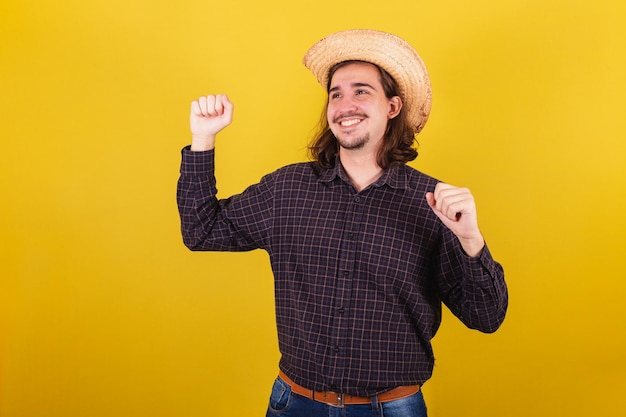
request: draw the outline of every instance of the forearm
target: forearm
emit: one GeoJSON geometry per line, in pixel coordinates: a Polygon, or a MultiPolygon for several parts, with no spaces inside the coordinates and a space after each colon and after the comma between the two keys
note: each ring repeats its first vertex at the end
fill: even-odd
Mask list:
{"type": "Polygon", "coordinates": [[[488,333],[496,331],[504,321],[508,305],[508,292],[504,278],[504,271],[501,265],[492,258],[488,248],[484,246],[479,256],[466,260],[465,272],[466,276],[464,282],[465,292],[471,295],[470,302],[466,301],[465,307],[462,311],[463,318],[469,327],[488,333]]]}
{"type": "Polygon", "coordinates": [[[219,204],[216,196],[217,192],[214,174],[214,152],[190,153],[190,146],[182,150],[183,156],[177,188],[177,202],[181,223],[181,229],[183,240],[186,246],[193,250],[210,250],[206,243],[217,220],[217,215],[219,204]]]}
{"type": "Polygon", "coordinates": [[[491,333],[498,329],[504,320],[508,306],[508,293],[504,277],[504,272],[502,266],[494,260],[486,244],[477,257],[471,257],[464,253],[457,254],[454,261],[448,260],[452,266],[455,262],[458,267],[453,267],[444,272],[445,279],[442,288],[442,297],[445,303],[450,309],[467,327],[484,332],[491,333]]]}
{"type": "Polygon", "coordinates": [[[186,246],[193,250],[216,251],[245,251],[266,247],[268,243],[269,227],[272,214],[272,175],[266,176],[262,182],[249,187],[244,192],[225,199],[218,199],[216,183],[214,175],[214,151],[200,152],[192,152],[188,146],[183,151],[180,177],[178,182],[177,197],[183,240],[186,246]]]}

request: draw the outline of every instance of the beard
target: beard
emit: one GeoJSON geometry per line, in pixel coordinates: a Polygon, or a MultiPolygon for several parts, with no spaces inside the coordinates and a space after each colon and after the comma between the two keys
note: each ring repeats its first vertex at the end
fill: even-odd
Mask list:
{"type": "Polygon", "coordinates": [[[346,150],[356,150],[361,149],[369,142],[370,138],[369,134],[364,134],[366,135],[349,140],[344,139],[337,135],[335,136],[340,147],[346,150]]]}

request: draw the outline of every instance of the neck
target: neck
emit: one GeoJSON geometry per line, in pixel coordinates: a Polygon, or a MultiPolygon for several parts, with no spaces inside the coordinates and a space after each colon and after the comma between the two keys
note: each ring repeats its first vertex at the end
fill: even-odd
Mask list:
{"type": "Polygon", "coordinates": [[[340,149],[340,159],[344,170],[352,183],[359,192],[376,181],[382,175],[383,169],[377,164],[375,154],[371,153],[365,154],[361,154],[357,152],[340,149]]]}

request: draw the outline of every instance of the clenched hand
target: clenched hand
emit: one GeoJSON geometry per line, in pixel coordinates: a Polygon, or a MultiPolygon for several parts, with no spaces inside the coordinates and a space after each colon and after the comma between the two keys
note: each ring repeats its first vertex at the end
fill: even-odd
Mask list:
{"type": "Polygon", "coordinates": [[[214,148],[215,136],[232,122],[234,107],[226,95],[219,94],[215,95],[203,96],[192,102],[190,116],[190,125],[192,136],[191,151],[206,151],[214,148]]]}
{"type": "Polygon", "coordinates": [[[462,188],[443,183],[438,183],[435,188],[434,193],[426,193],[426,200],[433,211],[443,223],[447,227],[456,235],[466,253],[470,256],[478,256],[481,252],[485,244],[484,239],[479,229],[478,225],[475,202],[472,193],[466,188],[462,188]]]}

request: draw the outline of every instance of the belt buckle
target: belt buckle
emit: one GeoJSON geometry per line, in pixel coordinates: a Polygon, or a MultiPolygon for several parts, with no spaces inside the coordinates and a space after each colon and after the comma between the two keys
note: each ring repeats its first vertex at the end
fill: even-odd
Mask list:
{"type": "Polygon", "coordinates": [[[344,408],[345,406],[345,394],[343,393],[337,393],[337,403],[336,407],[340,408],[344,408]]]}

